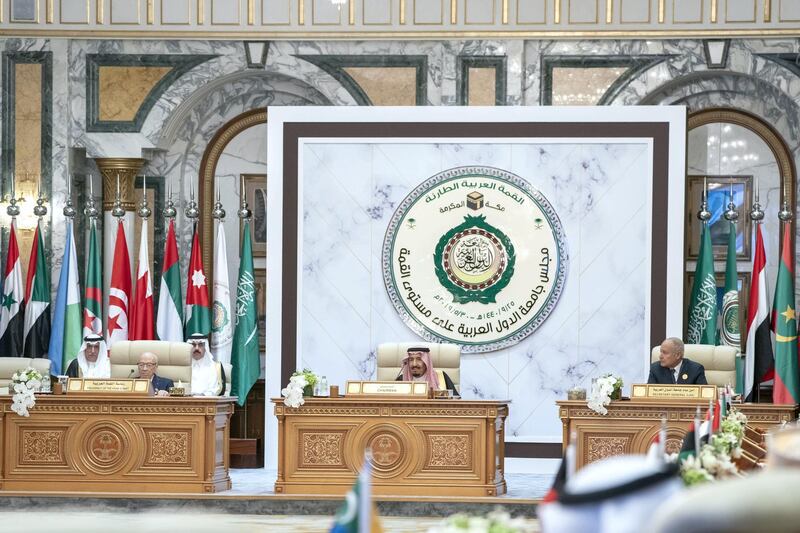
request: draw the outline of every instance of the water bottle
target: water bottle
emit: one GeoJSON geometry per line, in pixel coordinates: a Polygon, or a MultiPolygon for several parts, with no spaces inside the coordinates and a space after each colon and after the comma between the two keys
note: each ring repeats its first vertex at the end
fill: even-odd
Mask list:
{"type": "Polygon", "coordinates": [[[321,376],[321,378],[319,382],[319,396],[326,397],[330,396],[329,395],[329,389],[327,380],[326,376],[321,376]]]}

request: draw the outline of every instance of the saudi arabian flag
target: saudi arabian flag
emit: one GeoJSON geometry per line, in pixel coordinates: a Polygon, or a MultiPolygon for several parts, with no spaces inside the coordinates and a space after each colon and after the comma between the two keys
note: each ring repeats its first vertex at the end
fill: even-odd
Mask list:
{"type": "Polygon", "coordinates": [[[51,374],[60,375],[77,355],[81,345],[81,308],[76,249],[74,239],[72,221],[68,219],[67,228],[66,243],[58,286],[48,354],[52,362],[51,374]]]}
{"type": "Polygon", "coordinates": [[[717,291],[714,273],[713,253],[708,223],[704,221],[701,236],[700,251],[695,272],[695,276],[690,299],[688,321],[687,342],[691,344],[704,344],[715,345],[717,337],[716,333],[717,317],[717,291]]]}
{"type": "Polygon", "coordinates": [[[741,348],[741,343],[739,317],[739,296],[736,261],[736,225],[732,220],[729,224],[729,234],[726,260],[725,283],[725,292],[723,298],[723,305],[721,314],[722,318],[721,323],[721,344],[734,347],[739,351],[741,348]]]}
{"type": "Polygon", "coordinates": [[[260,362],[255,284],[250,229],[250,223],[246,221],[244,227],[240,259],[240,263],[237,287],[236,308],[236,317],[231,358],[232,368],[232,394],[238,397],[237,402],[240,406],[244,405],[248,393],[260,375],[260,362]]]}
{"type": "Polygon", "coordinates": [[[158,339],[166,341],[183,342],[183,309],[181,289],[180,270],[179,258],[174,226],[174,220],[170,220],[164,253],[161,281],[159,295],[156,328],[158,339]]]}
{"type": "Polygon", "coordinates": [[[789,223],[784,223],[781,259],[779,264],[773,310],[775,334],[775,370],[773,396],[773,403],[778,404],[795,404],[800,403],[800,368],[798,364],[797,330],[793,267],[794,261],[794,255],[792,249],[791,228],[789,223]]]}

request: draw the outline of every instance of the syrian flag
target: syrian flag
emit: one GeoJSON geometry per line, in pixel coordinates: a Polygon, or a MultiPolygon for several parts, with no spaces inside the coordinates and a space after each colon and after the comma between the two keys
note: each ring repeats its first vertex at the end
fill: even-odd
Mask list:
{"type": "Polygon", "coordinates": [[[195,225],[188,276],[186,304],[186,312],[185,337],[187,338],[191,335],[197,333],[208,335],[211,329],[211,325],[207,279],[204,273],[202,261],[202,251],[200,246],[196,223],[195,225]]]}
{"type": "Polygon", "coordinates": [[[769,307],[767,301],[766,264],[765,253],[760,224],[756,224],[755,253],[753,262],[750,292],[748,306],[744,392],[745,401],[749,402],[756,401],[758,396],[757,392],[759,385],[770,372],[774,364],[770,332],[769,307]]]}
{"type": "Polygon", "coordinates": [[[116,237],[113,260],[113,267],[109,292],[107,331],[107,345],[110,349],[114,342],[121,340],[128,340],[128,314],[131,292],[131,281],[130,262],[123,222],[119,220],[116,237]]]}
{"type": "Polygon", "coordinates": [[[83,321],[83,337],[91,334],[102,335],[102,302],[103,298],[102,287],[102,272],[101,259],[97,242],[97,233],[96,222],[92,221],[90,230],[89,249],[87,261],[86,280],[86,284],[84,298],[83,321]]]}
{"type": "Polygon", "coordinates": [[[18,357],[23,355],[23,290],[20,260],[15,228],[15,221],[12,217],[3,283],[2,301],[0,301],[0,349],[3,356],[9,356],[18,357]]]}
{"type": "Polygon", "coordinates": [[[157,323],[156,327],[159,340],[179,342],[184,342],[183,329],[183,309],[181,287],[179,258],[174,226],[174,220],[170,220],[165,246],[158,305],[157,323]]]}
{"type": "Polygon", "coordinates": [[[142,219],[138,266],[134,300],[132,308],[130,333],[129,338],[133,340],[151,340],[155,339],[153,321],[154,317],[153,294],[151,276],[148,263],[148,257],[147,232],[148,228],[147,219],[142,219]]]}
{"type": "Polygon", "coordinates": [[[73,229],[73,221],[67,220],[66,244],[63,256],[55,305],[48,354],[51,361],[51,373],[58,376],[77,355],[81,344],[81,309],[77,259],[73,229]]]}
{"type": "Polygon", "coordinates": [[[50,337],[50,287],[49,272],[46,264],[44,243],[42,236],[40,220],[37,224],[32,245],[26,283],[26,300],[24,326],[24,336],[25,340],[24,353],[26,357],[41,358],[47,356],[50,337]]]}
{"type": "Polygon", "coordinates": [[[214,263],[213,308],[212,333],[210,346],[218,361],[230,363],[233,334],[231,320],[231,303],[227,262],[227,248],[223,221],[219,220],[217,228],[217,245],[215,250],[214,263]]]}

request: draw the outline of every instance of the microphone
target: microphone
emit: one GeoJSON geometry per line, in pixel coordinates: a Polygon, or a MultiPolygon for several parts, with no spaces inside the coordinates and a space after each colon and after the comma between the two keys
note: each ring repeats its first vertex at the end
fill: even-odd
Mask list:
{"type": "Polygon", "coordinates": [[[126,379],[128,379],[132,378],[133,374],[134,374],[136,370],[135,368],[130,370],[129,374],[126,379]]]}

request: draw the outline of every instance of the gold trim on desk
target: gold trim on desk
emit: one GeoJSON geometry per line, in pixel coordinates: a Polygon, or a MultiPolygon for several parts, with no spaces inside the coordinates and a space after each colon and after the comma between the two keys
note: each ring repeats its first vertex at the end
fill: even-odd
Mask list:
{"type": "Polygon", "coordinates": [[[714,401],[717,397],[717,387],[713,385],[702,385],[680,384],[669,385],[655,384],[634,384],[632,387],[631,398],[639,400],[653,400],[660,401],[665,400],[686,401],[695,402],[699,401],[703,402],[714,401]]]}

